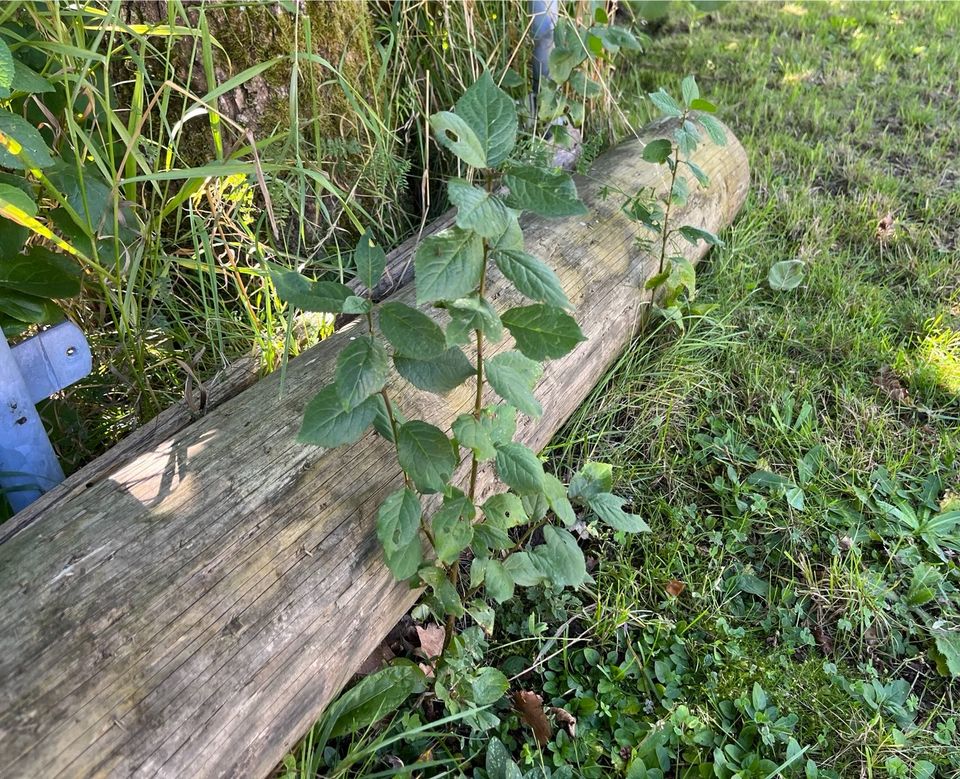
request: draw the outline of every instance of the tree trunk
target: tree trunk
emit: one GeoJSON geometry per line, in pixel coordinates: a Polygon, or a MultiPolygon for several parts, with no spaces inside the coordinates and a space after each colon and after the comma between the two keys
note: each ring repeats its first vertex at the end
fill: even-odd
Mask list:
{"type": "MultiPolygon", "coordinates": [[[[386,570],[375,535],[375,509],[402,481],[391,445],[370,433],[353,445],[329,451],[294,441],[305,404],[332,376],[335,355],[353,336],[348,327],[291,362],[281,391],[281,375],[273,374],[158,445],[79,484],[69,480],[26,510],[0,548],[0,775],[265,776],[306,730],[418,595],[386,570]]],[[[589,214],[554,221],[525,218],[526,247],[555,267],[587,340],[566,357],[548,363],[535,392],[545,411],[541,420],[521,419],[517,439],[538,451],[546,444],[630,342],[648,295],[643,284],[657,269],[658,253],[637,248],[638,227],[620,209],[626,198],[647,187],[664,193],[662,168],[641,161],[642,141],[631,141],[600,156],[588,177],[577,181],[589,214]]],[[[717,231],[730,223],[746,197],[749,176],[745,151],[731,133],[727,147],[703,146],[692,158],[713,181],[707,191],[695,187],[686,206],[673,211],[677,221],[717,231]]],[[[473,390],[466,385],[442,397],[419,392],[395,377],[388,388],[403,412],[446,428],[473,405],[473,390]]],[[[521,302],[520,296],[493,270],[487,293],[499,311],[521,302]]],[[[501,488],[488,467],[479,476],[482,497],[501,488]]],[[[694,262],[708,249],[702,242],[674,247],[694,262]]],[[[393,298],[414,304],[413,288],[405,287],[393,298]]],[[[490,355],[511,347],[510,337],[490,346],[490,355]]],[[[466,458],[454,479],[464,482],[470,467],[466,458]]],[[[643,134],[647,141],[662,134],[662,127],[643,134]]]]}

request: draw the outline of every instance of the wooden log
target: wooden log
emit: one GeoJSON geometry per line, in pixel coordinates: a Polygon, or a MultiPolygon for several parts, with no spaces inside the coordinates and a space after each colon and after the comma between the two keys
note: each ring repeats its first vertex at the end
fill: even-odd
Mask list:
{"type": "MultiPolygon", "coordinates": [[[[282,388],[279,374],[266,378],[162,443],[77,489],[50,492],[28,511],[20,530],[0,546],[0,776],[265,776],[309,727],[378,642],[413,603],[417,595],[385,570],[374,534],[374,514],[381,500],[401,482],[391,446],[371,433],[352,446],[331,450],[297,444],[295,437],[306,401],[331,378],[335,355],[353,335],[349,327],[291,362],[282,388]]],[[[518,438],[538,451],[577,407],[634,335],[638,314],[648,296],[642,284],[657,267],[654,253],[637,248],[638,227],[620,211],[625,197],[643,188],[666,189],[662,169],[640,161],[643,140],[627,142],[601,156],[578,186],[590,214],[561,220],[525,219],[527,249],[556,268],[587,339],[565,358],[548,363],[535,393],[545,408],[541,421],[521,420],[518,438]]],[[[727,147],[704,146],[693,158],[712,178],[709,190],[695,189],[675,219],[716,231],[729,224],[746,197],[749,174],[743,146],[729,133],[727,147]]],[[[445,427],[473,404],[469,385],[442,398],[417,391],[395,376],[390,389],[403,411],[445,427]]],[[[521,301],[498,274],[490,273],[487,292],[501,310],[521,301]]],[[[498,490],[491,470],[481,471],[483,494],[498,490]]],[[[695,261],[707,248],[683,243],[676,248],[695,261]]],[[[413,303],[413,289],[405,288],[394,298],[413,303]]],[[[490,355],[510,346],[510,338],[490,347],[490,355]]],[[[665,130],[661,126],[642,133],[647,141],[665,130]]]]}

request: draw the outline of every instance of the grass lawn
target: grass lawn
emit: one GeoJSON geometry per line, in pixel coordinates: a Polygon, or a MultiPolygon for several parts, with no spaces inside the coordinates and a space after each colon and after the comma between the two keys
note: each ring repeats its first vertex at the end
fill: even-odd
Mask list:
{"type": "MultiPolygon", "coordinates": [[[[738,220],[701,269],[698,294],[681,331],[664,325],[639,339],[547,451],[562,477],[589,459],[614,463],[616,487],[653,526],[651,535],[593,538],[595,587],[575,596],[538,591],[503,606],[487,653],[519,689],[533,690],[578,718],[575,739],[562,732],[541,752],[505,702],[498,734],[524,770],[548,766],[536,775],[602,777],[735,776],[951,777],[960,775],[957,689],[949,677],[960,672],[957,559],[960,513],[951,513],[957,481],[960,362],[958,287],[960,283],[960,110],[958,102],[960,3],[733,4],[693,23],[670,19],[640,62],[619,75],[624,110],[642,125],[650,108],[640,97],[662,85],[676,92],[681,77],[692,72],[751,155],[752,193],[738,220]],[[768,286],[769,268],[782,260],[802,260],[803,283],[788,292],[768,286]]],[[[408,761],[440,760],[451,776],[487,746],[434,728],[394,742],[388,749],[408,761]]],[[[385,764],[356,742],[321,761],[332,766],[346,754],[353,771],[382,772],[385,764]]],[[[422,714],[407,711],[386,730],[388,736],[421,727],[422,714]]]]}

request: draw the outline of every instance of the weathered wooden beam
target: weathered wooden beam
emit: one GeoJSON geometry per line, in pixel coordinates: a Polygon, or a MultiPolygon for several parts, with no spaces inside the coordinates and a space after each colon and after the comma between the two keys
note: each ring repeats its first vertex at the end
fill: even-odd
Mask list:
{"type": "MultiPolygon", "coordinates": [[[[156,446],[71,488],[55,489],[31,507],[0,553],[0,776],[264,776],[307,728],[388,630],[412,604],[416,594],[385,570],[374,535],[374,513],[381,500],[401,482],[391,446],[371,433],[352,446],[331,451],[297,444],[295,437],[306,401],[331,378],[335,355],[352,335],[349,327],[291,362],[282,389],[279,375],[270,376],[156,446]]],[[[556,268],[587,339],[565,358],[548,363],[535,393],[545,409],[541,421],[521,420],[518,438],[539,450],[582,401],[634,335],[639,312],[648,296],[642,286],[657,264],[654,255],[637,247],[638,227],[620,211],[625,198],[643,188],[665,189],[662,169],[640,161],[643,140],[627,142],[601,156],[578,185],[590,214],[562,220],[525,219],[527,249],[556,268]]],[[[709,191],[695,191],[675,218],[716,231],[729,224],[746,197],[749,173],[744,149],[730,133],[727,147],[704,146],[693,158],[713,179],[709,191]]],[[[468,385],[443,397],[418,392],[396,377],[390,388],[404,412],[446,427],[473,403],[468,385]]],[[[487,292],[501,310],[521,301],[500,276],[492,272],[487,292]]],[[[694,261],[706,251],[702,244],[675,247],[694,261]]],[[[485,494],[497,489],[491,470],[480,474],[485,494]]],[[[394,298],[413,303],[413,289],[405,288],[394,298]]],[[[509,337],[490,351],[509,348],[509,337]]]]}

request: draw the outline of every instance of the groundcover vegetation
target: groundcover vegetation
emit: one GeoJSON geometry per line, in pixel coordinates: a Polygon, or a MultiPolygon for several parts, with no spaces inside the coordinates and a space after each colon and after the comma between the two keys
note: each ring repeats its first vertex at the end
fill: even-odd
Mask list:
{"type": "MultiPolygon", "coordinates": [[[[570,593],[543,586],[526,589],[496,608],[492,634],[471,627],[459,635],[442,671],[455,682],[480,664],[496,667],[509,679],[510,693],[486,707],[482,724],[420,691],[387,717],[368,724],[358,695],[347,694],[287,760],[280,772],[355,775],[718,777],[831,776],[948,777],[960,771],[954,679],[960,671],[956,556],[960,542],[956,462],[960,345],[956,329],[960,214],[955,46],[948,40],[960,17],[954,4],[736,4],[708,16],[666,18],[644,55],[642,65],[616,74],[624,111],[640,124],[657,110],[639,97],[694,73],[751,154],[752,193],[741,215],[699,273],[697,299],[686,305],[680,322],[655,318],[548,450],[549,465],[562,477],[595,460],[613,463],[614,486],[649,522],[651,534],[610,533],[588,518],[579,532],[594,582],[570,593]]],[[[400,626],[393,637],[416,657],[431,640],[425,624],[400,626]]]]}

